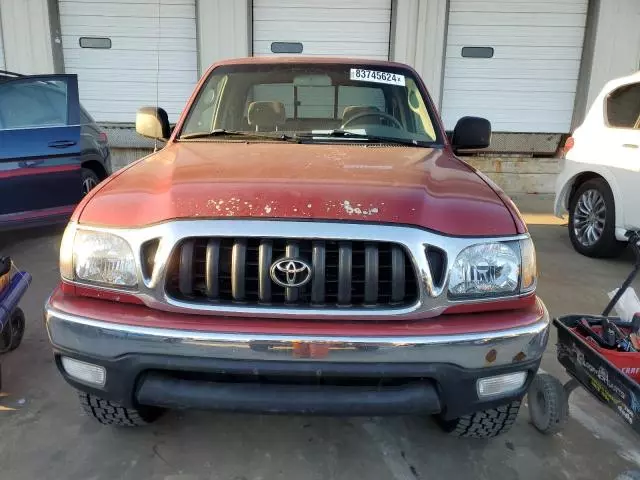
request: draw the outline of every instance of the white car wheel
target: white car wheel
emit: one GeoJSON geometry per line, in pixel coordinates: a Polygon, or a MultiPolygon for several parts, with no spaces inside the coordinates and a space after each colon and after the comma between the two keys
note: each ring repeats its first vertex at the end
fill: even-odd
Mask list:
{"type": "Polygon", "coordinates": [[[592,257],[613,257],[619,255],[624,248],[625,243],[617,241],[615,237],[615,204],[613,194],[607,182],[601,178],[594,178],[581,184],[572,195],[569,207],[569,221],[568,226],[570,239],[576,251],[584,255],[592,257]]]}
{"type": "Polygon", "coordinates": [[[606,203],[602,194],[596,189],[591,189],[583,192],[581,196],[577,200],[573,216],[573,223],[574,233],[579,242],[586,247],[591,247],[599,241],[604,232],[606,220],[606,203]]]}

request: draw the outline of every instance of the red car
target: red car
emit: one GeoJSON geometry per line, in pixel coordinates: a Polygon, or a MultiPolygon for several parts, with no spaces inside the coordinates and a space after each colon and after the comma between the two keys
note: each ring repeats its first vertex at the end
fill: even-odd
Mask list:
{"type": "Polygon", "coordinates": [[[347,59],[251,58],[214,64],[203,77],[172,132],[164,109],[143,107],[137,115],[137,132],[166,141],[166,147],[122,170],[94,189],[76,209],[62,241],[60,264],[62,281],[46,303],[46,322],[58,366],[65,379],[78,390],[86,412],[104,424],[141,425],[152,421],[166,408],[206,408],[248,412],[281,412],[360,415],[433,414],[446,431],[462,436],[489,437],[506,431],[513,423],[526,390],[539,365],[547,341],[549,317],[537,294],[534,246],[517,208],[492,182],[454,155],[457,150],[487,147],[491,134],[488,120],[462,117],[449,140],[423,83],[415,71],[404,64],[347,59]]]}

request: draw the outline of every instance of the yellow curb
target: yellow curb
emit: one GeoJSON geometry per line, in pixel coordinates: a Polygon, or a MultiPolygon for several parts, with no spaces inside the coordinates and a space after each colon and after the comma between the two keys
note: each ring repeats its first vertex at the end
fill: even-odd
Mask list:
{"type": "Polygon", "coordinates": [[[525,221],[529,225],[566,225],[567,220],[556,217],[551,214],[529,213],[523,213],[522,215],[525,221]]]}

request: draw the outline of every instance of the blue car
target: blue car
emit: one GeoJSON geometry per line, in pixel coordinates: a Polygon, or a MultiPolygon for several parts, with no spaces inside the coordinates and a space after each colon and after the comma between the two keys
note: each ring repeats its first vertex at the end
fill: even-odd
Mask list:
{"type": "Polygon", "coordinates": [[[0,230],[66,221],[81,198],[111,173],[110,156],[106,135],[79,103],[77,75],[21,75],[0,70],[0,230]]]}

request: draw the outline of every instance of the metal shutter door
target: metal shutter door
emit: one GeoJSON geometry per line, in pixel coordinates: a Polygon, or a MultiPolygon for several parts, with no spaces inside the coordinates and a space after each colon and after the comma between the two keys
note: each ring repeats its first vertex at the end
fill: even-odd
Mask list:
{"type": "Polygon", "coordinates": [[[172,122],[176,121],[186,102],[198,78],[195,9],[195,0],[161,0],[159,9],[157,0],[136,0],[136,4],[125,0],[90,0],[78,1],[60,0],[59,5],[65,68],[66,73],[78,73],[80,98],[83,105],[97,121],[134,123],[137,109],[142,105],[156,105],[156,84],[158,88],[158,105],[166,109],[172,122]],[[105,37],[111,40],[111,49],[80,48],[79,37],[105,37]]]}
{"type": "Polygon", "coordinates": [[[465,115],[476,115],[488,118],[496,132],[529,132],[566,133],[570,130],[582,50],[587,9],[587,0],[505,0],[501,1],[451,0],[450,7],[444,78],[443,116],[446,127],[452,129],[459,118],[465,115]],[[493,58],[463,58],[461,51],[464,46],[494,47],[493,58]]]}
{"type": "Polygon", "coordinates": [[[314,55],[360,57],[387,60],[389,56],[389,48],[391,13],[391,0],[253,0],[253,52],[254,56],[274,55],[271,50],[271,42],[300,42],[303,46],[302,55],[314,55]]]}

